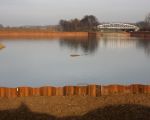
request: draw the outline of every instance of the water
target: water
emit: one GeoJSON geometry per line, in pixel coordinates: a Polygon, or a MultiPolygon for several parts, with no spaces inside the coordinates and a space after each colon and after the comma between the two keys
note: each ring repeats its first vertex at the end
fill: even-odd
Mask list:
{"type": "Polygon", "coordinates": [[[74,85],[84,85],[92,83],[99,84],[130,84],[134,83],[145,84],[150,84],[150,39],[146,39],[134,37],[122,36],[105,36],[97,38],[70,38],[48,39],[1,39],[0,43],[3,43],[7,48],[0,50],[0,86],[10,87],[23,86],[40,86],[51,85],[55,86],[74,85]],[[72,54],[80,55],[75,57],[71,57],[72,54]]]}

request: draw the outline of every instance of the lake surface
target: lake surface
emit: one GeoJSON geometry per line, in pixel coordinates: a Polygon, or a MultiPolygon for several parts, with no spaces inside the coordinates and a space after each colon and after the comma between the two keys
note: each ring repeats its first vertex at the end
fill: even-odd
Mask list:
{"type": "Polygon", "coordinates": [[[99,84],[130,84],[135,83],[146,84],[150,84],[150,39],[146,39],[134,37],[124,36],[110,36],[104,35],[103,37],[93,38],[94,37],[84,38],[69,38],[47,39],[0,39],[0,43],[4,44],[7,48],[0,50],[0,86],[10,87],[23,86],[40,86],[51,85],[55,86],[74,85],[84,85],[92,83],[99,84]],[[75,57],[71,57],[72,54],[80,55],[75,57]]]}

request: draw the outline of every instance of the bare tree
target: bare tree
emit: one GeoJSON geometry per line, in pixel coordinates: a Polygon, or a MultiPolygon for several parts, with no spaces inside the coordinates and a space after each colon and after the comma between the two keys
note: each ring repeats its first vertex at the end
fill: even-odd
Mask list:
{"type": "Polygon", "coordinates": [[[80,23],[81,21],[81,26],[86,30],[93,30],[99,23],[97,18],[93,15],[88,15],[84,16],[84,17],[85,18],[81,19],[80,23]]]}
{"type": "Polygon", "coordinates": [[[150,12],[145,18],[145,21],[149,27],[150,25],[150,12]]]}
{"type": "Polygon", "coordinates": [[[144,21],[137,22],[136,24],[140,29],[142,31],[150,31],[150,13],[148,14],[146,15],[148,16],[146,16],[144,21]]]}
{"type": "Polygon", "coordinates": [[[76,18],[75,19],[67,20],[61,20],[59,21],[59,25],[60,25],[63,31],[91,31],[95,30],[96,27],[99,23],[96,17],[92,15],[87,15],[85,16],[80,20],[76,18]]]}

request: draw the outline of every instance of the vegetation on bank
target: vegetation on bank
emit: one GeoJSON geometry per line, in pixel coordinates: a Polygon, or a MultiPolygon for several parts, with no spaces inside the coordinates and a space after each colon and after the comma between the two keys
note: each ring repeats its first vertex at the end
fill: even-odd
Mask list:
{"type": "Polygon", "coordinates": [[[95,31],[97,26],[99,23],[97,18],[93,15],[88,15],[84,16],[82,19],[74,18],[76,19],[66,20],[63,19],[59,21],[58,25],[54,25],[40,26],[28,26],[12,27],[8,27],[10,26],[5,27],[2,25],[0,25],[0,31],[34,31],[38,32],[43,31],[60,32],[64,31],[65,32],[80,32],[85,31],[83,32],[91,31],[95,31]]]}
{"type": "Polygon", "coordinates": [[[69,20],[60,20],[59,24],[61,28],[62,31],[96,31],[96,28],[99,23],[98,19],[93,15],[87,15],[85,16],[81,19],[76,18],[69,20]]]}
{"type": "Polygon", "coordinates": [[[145,20],[138,22],[136,24],[140,29],[140,31],[150,31],[150,12],[145,18],[145,20]]]}
{"type": "MultiPolygon", "coordinates": [[[[51,32],[49,31],[54,32],[63,32],[61,31],[68,32],[82,32],[82,31],[86,32],[97,31],[97,25],[101,24],[97,18],[95,17],[97,16],[91,15],[87,15],[85,16],[81,19],[76,18],[68,20],[62,19],[61,19],[57,25],[53,25],[39,26],[32,26],[26,25],[28,26],[12,27],[6,26],[8,27],[6,27],[1,24],[0,25],[0,31],[30,31],[28,32],[32,31],[36,31],[40,32],[40,31],[44,32],[42,31],[51,32]]],[[[140,21],[136,23],[131,23],[137,25],[140,29],[140,31],[150,31],[150,12],[145,18],[145,20],[140,21]]]]}
{"type": "Polygon", "coordinates": [[[6,47],[4,45],[0,43],[0,49],[2,49],[6,47]]]}

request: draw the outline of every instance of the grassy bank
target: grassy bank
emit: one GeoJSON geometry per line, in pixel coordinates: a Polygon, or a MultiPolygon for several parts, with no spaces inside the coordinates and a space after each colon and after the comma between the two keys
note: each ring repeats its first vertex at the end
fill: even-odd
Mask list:
{"type": "Polygon", "coordinates": [[[32,120],[30,119],[39,120],[91,120],[149,120],[150,118],[150,95],[148,94],[134,94],[130,95],[115,95],[111,96],[91,97],[78,96],[66,97],[25,97],[6,99],[8,98],[0,98],[0,120],[13,120],[11,119],[20,120],[32,120]]]}
{"type": "Polygon", "coordinates": [[[2,49],[6,47],[4,45],[0,43],[0,49],[2,49]]]}

